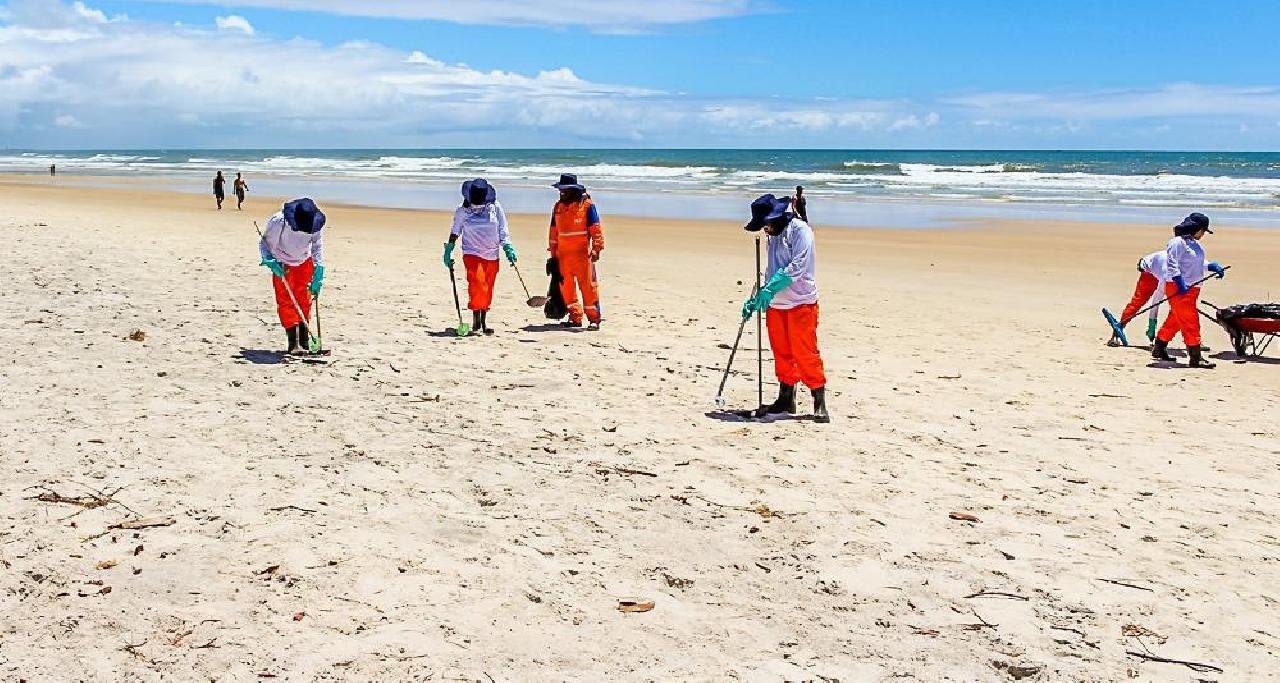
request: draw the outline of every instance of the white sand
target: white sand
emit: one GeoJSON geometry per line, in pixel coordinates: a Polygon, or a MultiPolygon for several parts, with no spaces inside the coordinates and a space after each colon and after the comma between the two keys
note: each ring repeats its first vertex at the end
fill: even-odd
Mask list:
{"type": "MultiPolygon", "coordinates": [[[[1099,306],[1122,307],[1137,277],[1131,263],[1164,242],[1167,226],[990,225],[955,231],[818,231],[822,327],[834,423],[737,424],[708,417],[752,264],[750,238],[733,225],[611,219],[602,196],[608,245],[601,265],[607,322],[599,334],[544,331],[509,268],[499,275],[495,338],[458,340],[444,334],[456,321],[438,250],[448,226],[444,215],[327,206],[329,279],[322,301],[329,364],[257,364],[283,345],[250,223],[274,210],[258,197],[244,214],[212,211],[207,197],[58,187],[1,180],[0,379],[0,677],[9,680],[313,680],[882,680],[1009,680],[1025,666],[1042,680],[1258,680],[1275,674],[1280,643],[1278,346],[1267,361],[1237,364],[1220,329],[1205,327],[1217,371],[1151,368],[1144,349],[1107,349],[1099,306]],[[34,499],[43,492],[72,497],[111,492],[115,502],[95,509],[34,499]],[[1144,652],[1214,665],[1222,674],[1131,657],[1144,652]],[[174,524],[134,531],[108,528],[127,519],[170,516],[174,524]],[[649,613],[620,614],[625,596],[656,601],[649,613]],[[975,514],[977,523],[948,519],[951,511],[975,514]]],[[[1236,267],[1204,295],[1215,304],[1280,299],[1280,233],[1230,228],[1207,240],[1209,254],[1236,267]]],[[[516,217],[523,276],[541,293],[545,216],[516,217]]],[[[733,406],[755,403],[754,342],[746,342],[727,394],[733,406]]]]}

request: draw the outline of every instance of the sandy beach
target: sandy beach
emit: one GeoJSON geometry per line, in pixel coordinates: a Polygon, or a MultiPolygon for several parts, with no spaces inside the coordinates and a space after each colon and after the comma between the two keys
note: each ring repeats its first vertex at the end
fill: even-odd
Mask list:
{"type": "MultiPolygon", "coordinates": [[[[1280,350],[1240,364],[1219,327],[1204,321],[1216,371],[1153,367],[1145,347],[1109,348],[1100,306],[1120,309],[1133,290],[1136,259],[1162,245],[1185,210],[1172,210],[1166,224],[974,223],[948,230],[817,229],[821,327],[833,424],[739,422],[710,413],[754,267],[752,238],[738,224],[611,217],[608,195],[597,196],[608,244],[600,266],[605,324],[596,334],[550,328],[505,265],[498,279],[493,338],[457,339],[448,275],[438,259],[448,215],[328,204],[323,329],[328,363],[287,361],[253,227],[279,208],[274,199],[251,195],[244,212],[214,210],[212,198],[128,188],[84,188],[11,175],[0,180],[0,243],[6,256],[0,293],[0,459],[0,678],[7,680],[1054,680],[1259,680],[1275,675],[1280,647],[1280,350]],[[653,601],[649,612],[620,612],[620,599],[653,601]]],[[[1280,231],[1240,227],[1223,218],[1205,243],[1209,256],[1233,267],[1226,280],[1207,283],[1203,298],[1216,304],[1280,300],[1280,231]]],[[[512,216],[523,278],[542,294],[546,215],[512,216]]],[[[725,395],[732,408],[756,405],[755,334],[745,338],[725,395]]],[[[766,348],[765,396],[776,392],[766,348]]]]}

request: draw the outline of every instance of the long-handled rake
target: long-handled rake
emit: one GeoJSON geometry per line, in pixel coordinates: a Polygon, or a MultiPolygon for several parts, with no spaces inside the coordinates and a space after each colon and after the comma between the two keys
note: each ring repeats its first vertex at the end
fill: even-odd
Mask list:
{"type": "MultiPolygon", "coordinates": [[[[733,344],[731,350],[715,399],[715,404],[718,409],[723,409],[726,404],[723,394],[727,381],[732,369],[733,362],[747,323],[752,318],[749,316],[742,318],[733,344]]],[[[752,296],[754,297],[758,289],[758,286],[752,289],[752,296]]]]}
{"type": "Polygon", "coordinates": [[[471,326],[463,320],[457,288],[454,267],[451,262],[449,266],[450,279],[455,303],[455,308],[458,318],[458,325],[456,329],[456,333],[458,337],[463,337],[468,336],[471,332],[471,326]]]}
{"type": "MultiPolygon", "coordinates": [[[[1106,308],[1102,308],[1102,313],[1111,327],[1113,333],[1112,340],[1118,340],[1122,346],[1129,346],[1124,329],[1126,324],[1140,315],[1168,301],[1167,296],[1159,301],[1141,309],[1128,318],[1122,321],[1106,308]]],[[[1215,273],[1206,276],[1190,285],[1189,289],[1198,286],[1209,280],[1220,276],[1215,273]]],[[[1229,270],[1232,266],[1224,266],[1223,271],[1229,270]]]]}

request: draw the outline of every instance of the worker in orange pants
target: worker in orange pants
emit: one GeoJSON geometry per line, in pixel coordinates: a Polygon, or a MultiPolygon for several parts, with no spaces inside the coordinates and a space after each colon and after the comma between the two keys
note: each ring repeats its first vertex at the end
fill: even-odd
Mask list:
{"type": "Polygon", "coordinates": [[[310,198],[300,198],[284,204],[281,210],[269,218],[259,243],[260,263],[274,274],[272,279],[279,320],[286,331],[289,354],[304,353],[309,347],[308,321],[311,309],[311,297],[320,293],[325,277],[322,230],[326,219],[324,214],[310,198]]]}
{"type": "Polygon", "coordinates": [[[792,212],[789,200],[765,194],[751,204],[752,219],[744,228],[749,231],[765,230],[768,235],[768,268],[764,275],[766,280],[742,306],[742,315],[744,320],[758,311],[765,311],[770,343],[775,357],[775,370],[779,383],[779,396],[773,403],[759,408],[756,417],[778,414],[794,414],[796,410],[796,385],[803,382],[811,391],[814,402],[813,420],[820,423],[831,422],[825,401],[826,377],[817,342],[818,310],[818,290],[816,280],[815,240],[811,227],[792,212]]]}
{"type": "MultiPolygon", "coordinates": [[[[1124,309],[1119,319],[1122,326],[1127,325],[1142,307],[1158,295],[1163,296],[1161,284],[1165,270],[1166,256],[1165,249],[1147,255],[1138,261],[1137,266],[1139,277],[1132,297],[1124,309]]],[[[1145,336],[1154,342],[1159,311],[1159,302],[1155,302],[1150,309],[1148,327],[1145,336]]]]}
{"type": "Polygon", "coordinates": [[[511,240],[505,211],[497,200],[495,188],[481,177],[462,183],[462,204],[456,209],[449,239],[444,245],[443,264],[452,271],[454,263],[452,254],[458,242],[462,244],[463,260],[466,271],[469,297],[468,306],[473,318],[472,335],[491,335],[495,332],[487,323],[487,315],[492,304],[494,288],[499,268],[499,250],[513,266],[517,260],[517,254],[511,240]]]}
{"type": "Polygon", "coordinates": [[[560,198],[554,207],[549,227],[548,250],[553,258],[557,259],[562,279],[560,291],[568,310],[568,320],[565,324],[570,327],[582,327],[584,313],[591,330],[598,330],[602,321],[596,265],[604,248],[603,236],[598,211],[589,196],[574,174],[562,174],[559,182],[551,186],[560,191],[560,198]]]}
{"type": "Polygon", "coordinates": [[[817,303],[798,305],[791,309],[769,308],[766,319],[770,345],[774,356],[776,375],[780,383],[790,385],[802,383],[811,388],[823,388],[826,384],[824,366],[817,344],[817,333],[819,310],[817,303]]]}
{"type": "Polygon", "coordinates": [[[1207,262],[1200,240],[1207,234],[1212,234],[1207,216],[1193,212],[1174,229],[1175,235],[1169,242],[1166,250],[1165,289],[1171,308],[1171,314],[1158,332],[1153,343],[1152,355],[1156,360],[1173,361],[1166,348],[1176,334],[1181,332],[1192,367],[1212,368],[1216,365],[1204,359],[1201,341],[1199,314],[1197,306],[1200,290],[1198,283],[1204,279],[1207,271],[1215,274],[1220,278],[1225,277],[1225,269],[1216,262],[1207,262]]]}

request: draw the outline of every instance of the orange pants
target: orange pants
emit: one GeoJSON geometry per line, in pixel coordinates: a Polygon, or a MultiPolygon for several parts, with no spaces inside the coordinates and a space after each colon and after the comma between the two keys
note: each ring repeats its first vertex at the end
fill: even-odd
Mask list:
{"type": "Polygon", "coordinates": [[[561,294],[569,311],[569,321],[576,323],[581,322],[585,308],[586,317],[589,321],[597,323],[601,321],[602,310],[600,306],[597,276],[595,265],[586,254],[565,254],[563,251],[557,255],[562,279],[561,294]],[[578,299],[579,289],[582,295],[582,304],[578,299]]]}
{"type": "Polygon", "coordinates": [[[823,388],[826,383],[823,361],[820,356],[817,343],[818,307],[817,303],[800,305],[786,310],[769,308],[766,319],[770,344],[774,355],[776,376],[781,383],[793,385],[802,382],[811,389],[823,388]]]}
{"type": "Polygon", "coordinates": [[[1121,324],[1126,324],[1151,297],[1158,287],[1159,280],[1153,275],[1143,270],[1137,282],[1133,296],[1125,308],[1120,318],[1121,324]]]}
{"type": "Polygon", "coordinates": [[[1188,347],[1201,345],[1200,323],[1197,303],[1200,292],[1200,287],[1191,287],[1186,294],[1178,295],[1176,283],[1166,283],[1166,294],[1168,298],[1171,310],[1170,314],[1157,334],[1157,339],[1169,343],[1177,333],[1181,332],[1184,342],[1188,347]]]}
{"type": "Polygon", "coordinates": [[[285,275],[283,279],[272,275],[272,280],[279,319],[283,327],[290,328],[307,321],[299,318],[297,310],[287,294],[291,290],[303,315],[309,317],[311,302],[309,288],[314,272],[314,262],[309,259],[296,266],[285,266],[285,275]]]}
{"type": "Polygon", "coordinates": [[[494,286],[499,268],[499,263],[497,259],[489,260],[473,255],[464,255],[463,259],[467,275],[469,300],[468,309],[474,311],[486,311],[490,309],[492,301],[494,286]]]}

